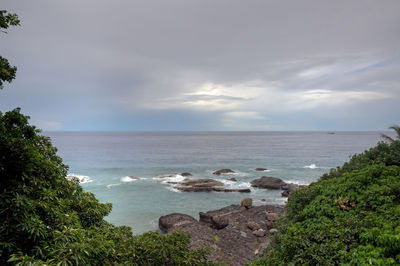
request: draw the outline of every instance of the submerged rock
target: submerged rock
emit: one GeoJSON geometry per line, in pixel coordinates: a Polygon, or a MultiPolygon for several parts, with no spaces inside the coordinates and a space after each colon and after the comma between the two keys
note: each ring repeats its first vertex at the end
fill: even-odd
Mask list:
{"type": "Polygon", "coordinates": [[[234,181],[232,182],[237,182],[237,179],[235,178],[228,178],[225,180],[234,181]]]}
{"type": "Polygon", "coordinates": [[[212,173],[216,175],[227,174],[232,174],[236,173],[236,172],[230,169],[221,169],[219,170],[218,170],[212,173]]]}
{"type": "Polygon", "coordinates": [[[261,172],[269,170],[266,168],[256,168],[255,171],[261,172]]]}
{"type": "Polygon", "coordinates": [[[287,184],[287,183],[282,180],[278,178],[272,177],[263,176],[250,182],[253,187],[256,187],[268,189],[281,189],[281,187],[287,184]]]}
{"type": "Polygon", "coordinates": [[[179,174],[176,173],[172,173],[170,174],[165,174],[157,176],[157,178],[162,178],[177,177],[175,176],[179,174]]]}
{"type": "Polygon", "coordinates": [[[181,176],[185,177],[192,176],[192,174],[188,172],[184,172],[180,174],[181,176]]]}

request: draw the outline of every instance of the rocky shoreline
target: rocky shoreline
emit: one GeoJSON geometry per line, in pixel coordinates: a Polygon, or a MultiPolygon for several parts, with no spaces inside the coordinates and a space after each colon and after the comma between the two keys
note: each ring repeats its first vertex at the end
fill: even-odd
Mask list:
{"type": "Polygon", "coordinates": [[[269,244],[271,235],[279,231],[274,226],[275,221],[285,213],[285,205],[271,205],[253,206],[251,198],[246,198],[241,201],[241,205],[233,205],[225,207],[221,209],[205,212],[200,212],[198,220],[186,214],[174,213],[160,217],[159,220],[159,229],[166,233],[170,233],[176,230],[180,230],[191,234],[191,241],[190,248],[194,249],[202,247],[208,247],[212,250],[209,259],[215,262],[224,262],[230,265],[243,265],[252,260],[269,244]]]}

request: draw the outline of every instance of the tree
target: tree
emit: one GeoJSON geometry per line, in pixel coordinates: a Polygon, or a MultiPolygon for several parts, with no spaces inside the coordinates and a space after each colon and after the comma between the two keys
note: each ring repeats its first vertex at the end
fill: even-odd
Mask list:
{"type": "MultiPolygon", "coordinates": [[[[8,60],[7,59],[0,56],[0,90],[3,89],[3,82],[6,82],[11,83],[12,80],[15,79],[16,75],[17,68],[15,66],[11,66],[8,60]]],[[[7,33],[7,29],[11,26],[16,26],[20,25],[20,21],[17,15],[9,13],[5,10],[0,10],[0,31],[3,33],[7,33]]]]}
{"type": "MultiPolygon", "coordinates": [[[[57,155],[57,149],[53,147],[49,138],[41,135],[40,130],[28,123],[29,117],[20,113],[20,108],[4,113],[0,113],[0,265],[14,264],[21,265],[200,265],[208,265],[206,249],[189,250],[190,234],[175,231],[172,235],[162,235],[157,232],[149,232],[139,236],[133,236],[130,227],[112,225],[103,219],[112,209],[111,203],[99,203],[94,194],[84,191],[76,179],[71,181],[66,178],[68,168],[57,155]]],[[[9,65],[8,60],[0,57],[0,87],[3,81],[11,82],[15,77],[16,68],[9,65]]],[[[17,15],[0,10],[0,28],[3,33],[10,26],[20,25],[17,15]]]]}
{"type": "MultiPolygon", "coordinates": [[[[395,131],[397,135],[397,139],[400,140],[400,126],[396,125],[393,125],[388,128],[391,129],[395,130],[395,131]]],[[[396,140],[391,137],[385,134],[381,133],[381,137],[387,141],[390,142],[392,142],[396,140]]]]}

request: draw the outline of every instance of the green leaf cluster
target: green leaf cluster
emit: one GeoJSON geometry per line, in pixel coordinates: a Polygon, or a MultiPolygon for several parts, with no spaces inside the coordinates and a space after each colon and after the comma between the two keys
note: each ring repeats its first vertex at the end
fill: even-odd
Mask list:
{"type": "MultiPolygon", "coordinates": [[[[16,75],[17,68],[15,66],[11,66],[8,60],[7,59],[0,56],[0,89],[3,89],[3,83],[6,82],[11,83],[12,80],[15,79],[16,75]]],[[[5,10],[0,10],[0,31],[7,34],[6,29],[8,29],[10,25],[11,26],[16,26],[20,25],[20,21],[17,15],[15,14],[9,13],[5,10]]]]}
{"type": "Polygon", "coordinates": [[[29,117],[22,115],[18,109],[0,115],[0,264],[38,265],[188,265],[207,264],[207,252],[203,249],[189,251],[190,235],[180,232],[176,232],[170,235],[161,235],[156,231],[133,237],[130,227],[115,226],[105,221],[104,217],[111,211],[111,203],[101,204],[93,194],[84,191],[77,180],[68,181],[66,177],[68,168],[56,154],[57,150],[51,143],[49,138],[41,135],[39,130],[28,124],[29,117]]]}
{"type": "Polygon", "coordinates": [[[280,234],[276,235],[263,257],[251,264],[256,265],[364,265],[368,264],[379,265],[400,265],[400,141],[395,141],[389,144],[381,142],[375,147],[351,158],[349,162],[327,174],[323,175],[319,181],[312,184],[307,188],[294,191],[290,196],[287,207],[287,215],[279,221],[280,234]]]}

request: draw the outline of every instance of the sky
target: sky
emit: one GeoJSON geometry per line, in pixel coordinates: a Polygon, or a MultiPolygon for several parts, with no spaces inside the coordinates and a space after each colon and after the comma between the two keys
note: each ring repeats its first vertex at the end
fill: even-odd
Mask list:
{"type": "Polygon", "coordinates": [[[44,130],[118,130],[207,130],[239,131],[300,130],[385,130],[392,124],[400,124],[400,0],[369,1],[365,0],[310,1],[210,0],[195,1],[149,0],[144,1],[122,0],[2,0],[0,8],[18,14],[22,22],[20,27],[9,28],[8,34],[0,34],[0,54],[18,67],[17,78],[0,92],[0,111],[4,112],[21,106],[23,113],[31,116],[31,122],[44,130]]]}

